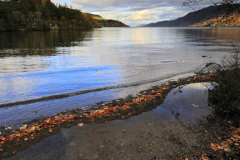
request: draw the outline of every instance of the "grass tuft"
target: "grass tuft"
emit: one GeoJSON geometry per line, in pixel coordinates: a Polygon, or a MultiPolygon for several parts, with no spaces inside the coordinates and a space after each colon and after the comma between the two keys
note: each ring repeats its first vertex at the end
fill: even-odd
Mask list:
{"type": "Polygon", "coordinates": [[[213,88],[212,90],[209,90],[209,101],[210,105],[215,105],[214,110],[215,114],[220,116],[224,118],[229,121],[230,120],[232,121],[235,126],[240,126],[240,68],[239,53],[236,48],[236,53],[232,56],[229,58],[224,57],[221,62],[222,63],[215,63],[213,62],[205,64],[205,66],[199,71],[196,73],[199,74],[213,73],[217,74],[216,78],[215,79],[211,81],[213,88]]]}

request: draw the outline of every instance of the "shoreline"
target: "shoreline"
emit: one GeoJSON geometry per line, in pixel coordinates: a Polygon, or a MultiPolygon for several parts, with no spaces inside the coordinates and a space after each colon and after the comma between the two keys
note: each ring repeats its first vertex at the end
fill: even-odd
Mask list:
{"type": "Polygon", "coordinates": [[[206,82],[215,77],[217,75],[211,74],[206,75],[198,76],[191,76],[187,78],[183,78],[176,81],[171,81],[166,84],[163,84],[159,86],[155,86],[150,89],[141,91],[136,97],[129,96],[124,99],[119,99],[107,102],[103,104],[100,102],[96,105],[99,107],[94,110],[88,110],[84,111],[80,109],[76,109],[69,112],[62,112],[54,116],[49,117],[45,117],[42,122],[36,121],[34,120],[23,126],[13,132],[6,130],[0,138],[0,158],[5,158],[13,156],[17,152],[24,150],[50,136],[56,134],[60,133],[62,128],[68,128],[77,125],[82,126],[83,124],[96,123],[104,123],[115,120],[120,119],[128,119],[132,117],[154,109],[164,102],[164,100],[169,92],[174,88],[192,83],[206,82]],[[5,151],[9,151],[7,155],[5,151]]]}

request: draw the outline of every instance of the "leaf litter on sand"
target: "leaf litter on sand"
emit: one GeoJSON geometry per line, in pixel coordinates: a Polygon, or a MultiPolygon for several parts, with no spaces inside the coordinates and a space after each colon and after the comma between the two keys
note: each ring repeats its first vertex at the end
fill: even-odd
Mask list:
{"type": "MultiPolygon", "coordinates": [[[[13,134],[0,136],[0,149],[3,149],[3,146],[14,140],[18,141],[22,139],[26,141],[34,140],[33,139],[47,129],[50,133],[54,134],[53,129],[57,126],[62,124],[66,122],[71,124],[74,120],[85,119],[89,119],[89,121],[84,121],[84,123],[89,123],[93,122],[100,118],[114,117],[112,119],[117,119],[116,117],[124,119],[129,118],[132,116],[144,113],[146,111],[151,110],[159,105],[153,106],[144,110],[140,108],[142,104],[147,103],[157,98],[162,102],[163,102],[166,94],[173,88],[181,85],[190,83],[207,81],[207,80],[216,76],[216,74],[209,74],[207,75],[198,76],[194,76],[187,78],[183,78],[176,81],[169,82],[169,83],[162,86],[158,86],[151,90],[146,94],[140,93],[135,97],[130,100],[129,99],[110,101],[105,103],[100,109],[88,111],[83,111],[81,110],[76,113],[68,114],[60,114],[56,116],[50,117],[46,117],[45,121],[32,125],[24,125],[14,132],[13,134]],[[112,104],[116,102],[118,104],[112,104]]],[[[81,127],[83,123],[73,123],[81,127]]],[[[109,120],[103,118],[102,122],[108,122],[109,120]]]]}

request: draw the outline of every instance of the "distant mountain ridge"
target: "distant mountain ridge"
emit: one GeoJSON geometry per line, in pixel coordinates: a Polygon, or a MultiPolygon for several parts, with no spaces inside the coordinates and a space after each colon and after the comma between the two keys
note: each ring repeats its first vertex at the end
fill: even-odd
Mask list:
{"type": "Polygon", "coordinates": [[[141,24],[137,25],[137,27],[142,27],[146,25],[147,24],[141,24]]]}
{"type": "MultiPolygon", "coordinates": [[[[218,26],[216,25],[223,26],[240,26],[240,6],[239,4],[235,4],[234,7],[237,8],[238,8],[238,12],[230,16],[229,19],[225,19],[224,14],[228,12],[227,11],[226,9],[223,9],[219,11],[217,7],[215,6],[210,6],[206,8],[201,9],[197,11],[188,13],[187,15],[176,19],[177,20],[164,21],[160,21],[155,23],[151,23],[144,26],[145,27],[177,27],[196,26],[218,26]]],[[[225,8],[223,7],[222,7],[220,8],[225,8]]]]}

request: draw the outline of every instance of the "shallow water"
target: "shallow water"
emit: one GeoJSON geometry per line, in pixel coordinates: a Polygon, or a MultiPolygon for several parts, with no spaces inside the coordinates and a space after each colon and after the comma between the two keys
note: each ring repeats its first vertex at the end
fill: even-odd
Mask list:
{"type": "Polygon", "coordinates": [[[192,28],[102,28],[89,31],[48,31],[44,32],[40,31],[36,32],[25,31],[9,32],[0,32],[0,107],[0,126],[7,125],[19,125],[25,121],[29,121],[40,116],[53,115],[65,110],[70,109],[87,107],[99,101],[106,101],[118,98],[122,98],[130,94],[135,94],[141,90],[146,89],[152,84],[159,84],[168,78],[183,74],[192,75],[194,70],[201,64],[211,61],[219,62],[224,55],[229,56],[234,54],[233,44],[239,45],[240,29],[234,28],[228,29],[192,28]],[[20,105],[10,105],[16,102],[21,102],[20,105]],[[98,89],[102,91],[98,92],[91,89],[98,89]],[[83,91],[89,92],[85,94],[81,94],[83,91]],[[28,103],[32,100],[36,103],[28,103]],[[204,58],[201,56],[208,56],[204,58]]]}
{"type": "Polygon", "coordinates": [[[165,102],[157,108],[153,110],[131,118],[126,120],[116,120],[106,123],[84,124],[83,127],[76,126],[66,129],[62,129],[61,133],[47,138],[43,141],[22,152],[17,153],[14,157],[8,159],[21,159],[23,160],[34,159],[92,159],[96,158],[101,159],[149,159],[155,156],[162,156],[167,154],[171,154],[174,150],[180,149],[186,149],[185,147],[196,144],[198,134],[189,129],[188,126],[193,124],[197,124],[198,120],[203,120],[211,111],[211,107],[208,106],[207,99],[208,95],[206,87],[207,83],[198,83],[188,85],[182,88],[182,93],[181,94],[177,88],[171,91],[165,100],[165,102]],[[174,117],[179,113],[178,120],[174,117]]]}

